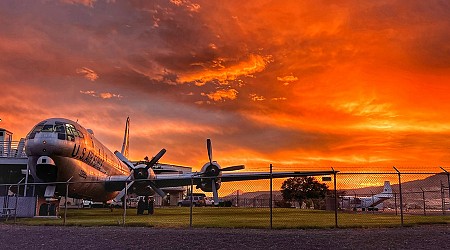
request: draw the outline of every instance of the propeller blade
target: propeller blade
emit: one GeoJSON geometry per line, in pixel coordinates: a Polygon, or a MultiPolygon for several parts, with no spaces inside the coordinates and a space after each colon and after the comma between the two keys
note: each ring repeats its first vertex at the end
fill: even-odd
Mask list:
{"type": "Polygon", "coordinates": [[[113,200],[116,202],[122,201],[121,200],[125,194],[126,190],[128,190],[134,183],[134,181],[132,181],[128,184],[127,184],[126,188],[122,189],[119,193],[113,200]]]}
{"type": "Polygon", "coordinates": [[[158,162],[162,156],[166,153],[166,149],[163,148],[158,154],[153,157],[149,163],[148,163],[146,168],[147,170],[158,162]]]}
{"type": "Polygon", "coordinates": [[[120,153],[120,152],[116,151],[113,153],[123,162],[128,166],[130,170],[133,170],[134,169],[134,165],[124,156],[120,153]]]}
{"type": "Polygon", "coordinates": [[[218,193],[217,190],[216,183],[215,179],[212,179],[212,190],[214,202],[214,205],[218,205],[219,203],[218,193]]]}
{"type": "Polygon", "coordinates": [[[212,165],[212,146],[211,141],[208,137],[207,142],[207,148],[209,160],[212,165]]]}
{"type": "Polygon", "coordinates": [[[165,193],[152,182],[149,183],[151,184],[149,184],[151,188],[163,198],[166,196],[166,193],[165,193]]]}
{"type": "Polygon", "coordinates": [[[221,169],[219,170],[221,171],[234,171],[243,169],[246,167],[243,165],[237,165],[235,166],[226,167],[221,169]]]}

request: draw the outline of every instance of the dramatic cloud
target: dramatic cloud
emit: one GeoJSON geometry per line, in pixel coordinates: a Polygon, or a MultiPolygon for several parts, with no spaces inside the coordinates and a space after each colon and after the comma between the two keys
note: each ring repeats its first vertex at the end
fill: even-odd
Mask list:
{"type": "Polygon", "coordinates": [[[84,76],[85,78],[91,81],[93,81],[97,80],[99,76],[92,70],[84,67],[79,69],[78,69],[75,71],[79,74],[85,75],[84,76]]]}
{"type": "Polygon", "coordinates": [[[119,94],[115,94],[107,92],[97,93],[96,92],[92,90],[87,90],[89,91],[80,91],[81,94],[85,94],[94,97],[98,97],[104,99],[117,98],[119,99],[123,97],[119,94]]]}
{"type": "Polygon", "coordinates": [[[237,97],[238,91],[234,89],[229,89],[225,90],[218,90],[212,93],[206,94],[202,94],[205,95],[210,99],[216,101],[223,101],[227,99],[232,100],[236,99],[237,97]]]}
{"type": "Polygon", "coordinates": [[[96,136],[112,149],[120,147],[124,120],[131,116],[131,158],[138,159],[153,154],[163,147],[169,149],[163,161],[193,166],[196,171],[206,160],[205,138],[212,138],[218,161],[225,165],[245,163],[249,170],[264,170],[271,162],[287,169],[327,169],[331,166],[354,170],[392,169],[393,164],[408,169],[421,165],[431,169],[450,164],[450,118],[448,114],[450,107],[450,32],[450,4],[443,0],[319,1],[274,0],[242,1],[173,0],[169,1],[57,0],[20,1],[6,0],[0,2],[0,52],[1,126],[15,132],[15,139],[24,136],[35,123],[52,116],[67,117],[96,130],[96,136]]]}
{"type": "Polygon", "coordinates": [[[292,82],[296,82],[298,79],[297,77],[290,75],[291,76],[277,77],[277,80],[283,82],[284,85],[288,85],[292,82]]]}

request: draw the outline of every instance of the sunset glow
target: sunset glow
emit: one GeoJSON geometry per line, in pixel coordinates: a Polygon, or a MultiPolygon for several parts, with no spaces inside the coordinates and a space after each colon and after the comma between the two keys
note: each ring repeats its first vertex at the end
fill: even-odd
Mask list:
{"type": "Polygon", "coordinates": [[[162,148],[168,149],[162,162],[190,166],[197,171],[207,160],[205,138],[211,138],[214,146],[214,157],[222,166],[245,164],[248,171],[266,171],[272,162],[278,170],[320,170],[333,168],[345,171],[393,171],[392,166],[407,171],[440,171],[439,166],[450,169],[450,4],[446,1],[362,1],[358,0],[338,1],[276,1],[272,0],[242,1],[173,0],[169,1],[57,0],[18,1],[6,0],[0,2],[0,119],[0,126],[14,132],[14,139],[19,140],[39,121],[52,117],[65,117],[94,130],[96,137],[112,150],[121,148],[126,116],[131,118],[130,141],[130,158],[136,161],[155,154],[162,148]]]}

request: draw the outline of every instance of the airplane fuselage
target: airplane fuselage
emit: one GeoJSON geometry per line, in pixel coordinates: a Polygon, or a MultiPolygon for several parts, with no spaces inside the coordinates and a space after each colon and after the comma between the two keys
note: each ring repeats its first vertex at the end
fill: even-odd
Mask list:
{"type": "MultiPolygon", "coordinates": [[[[30,171],[36,182],[65,182],[69,180],[76,183],[69,185],[69,193],[71,197],[87,198],[104,201],[114,198],[119,192],[108,190],[108,186],[104,186],[104,181],[109,180],[115,176],[128,176],[130,172],[129,168],[121,161],[107,148],[95,138],[92,132],[90,132],[77,123],[67,119],[59,118],[51,118],[43,121],[36,125],[27,136],[26,141],[26,152],[30,171]]],[[[63,191],[60,186],[56,189],[61,193],[65,193],[65,188],[63,191]]],[[[119,188],[112,188],[116,190],[119,188]]]]}

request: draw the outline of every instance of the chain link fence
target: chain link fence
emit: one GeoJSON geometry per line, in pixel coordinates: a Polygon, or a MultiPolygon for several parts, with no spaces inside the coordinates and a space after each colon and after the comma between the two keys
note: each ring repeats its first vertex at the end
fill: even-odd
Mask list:
{"type": "Polygon", "coordinates": [[[214,227],[237,228],[323,228],[346,227],[384,227],[420,224],[450,223],[450,176],[446,170],[433,172],[400,172],[393,168],[392,172],[367,173],[355,172],[336,172],[331,175],[313,176],[318,183],[326,184],[328,190],[324,197],[308,197],[301,200],[286,200],[280,188],[286,179],[273,179],[230,182],[222,183],[219,191],[219,205],[214,205],[213,198],[192,186],[184,187],[181,197],[163,198],[157,196],[150,198],[142,213],[138,213],[138,204],[142,197],[137,197],[132,194],[127,194],[126,202],[96,202],[65,197],[66,190],[81,183],[68,182],[54,183],[60,196],[56,198],[45,198],[35,196],[45,190],[49,183],[20,183],[0,185],[0,217],[6,223],[18,222],[23,224],[50,225],[81,225],[85,226],[102,225],[146,226],[163,227],[214,227]]]}

